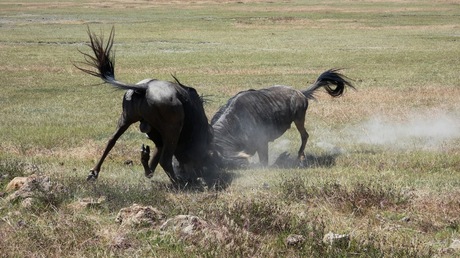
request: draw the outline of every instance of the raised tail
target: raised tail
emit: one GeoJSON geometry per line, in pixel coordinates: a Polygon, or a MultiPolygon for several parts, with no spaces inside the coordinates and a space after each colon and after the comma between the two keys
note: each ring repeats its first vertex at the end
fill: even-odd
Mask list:
{"type": "Polygon", "coordinates": [[[314,93],[318,88],[324,87],[328,94],[333,97],[337,97],[341,96],[344,92],[346,86],[356,89],[349,80],[349,78],[345,76],[338,72],[341,69],[329,69],[321,74],[317,79],[315,83],[302,92],[307,98],[311,99],[315,99],[314,93]],[[331,85],[335,85],[336,87],[332,89],[331,85]]]}
{"type": "Polygon", "coordinates": [[[113,45],[114,37],[115,33],[113,26],[106,44],[104,44],[104,40],[103,36],[98,36],[93,32],[88,29],[88,35],[90,39],[90,43],[88,45],[92,50],[94,56],[83,52],[79,50],[80,53],[84,55],[85,61],[79,63],[90,67],[89,69],[80,67],[74,64],[75,67],[84,72],[93,76],[100,78],[105,82],[110,84],[120,89],[128,90],[130,89],[139,91],[140,90],[146,90],[148,83],[128,84],[115,80],[114,67],[115,60],[115,56],[113,52],[111,52],[113,45]]]}

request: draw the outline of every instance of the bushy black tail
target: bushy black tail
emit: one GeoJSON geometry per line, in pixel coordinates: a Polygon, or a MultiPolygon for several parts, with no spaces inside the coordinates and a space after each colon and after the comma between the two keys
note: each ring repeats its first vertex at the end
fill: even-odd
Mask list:
{"type": "Polygon", "coordinates": [[[80,64],[86,65],[90,67],[90,69],[80,67],[74,64],[75,67],[84,72],[93,76],[100,78],[105,82],[110,84],[120,89],[129,90],[127,89],[140,90],[145,90],[147,87],[147,83],[142,83],[134,85],[128,84],[115,80],[114,67],[115,59],[115,55],[111,52],[112,50],[115,32],[113,26],[106,44],[104,46],[104,40],[103,36],[98,37],[94,32],[91,32],[88,27],[88,35],[90,39],[90,43],[88,45],[92,50],[94,56],[83,52],[79,50],[79,52],[83,54],[86,62],[80,62],[80,64]]]}
{"type": "Polygon", "coordinates": [[[337,97],[341,96],[344,92],[346,86],[356,89],[351,83],[347,77],[338,72],[341,69],[329,69],[321,74],[317,79],[315,83],[308,88],[302,92],[307,98],[311,99],[315,99],[314,93],[318,88],[324,87],[329,95],[333,97],[337,97]],[[332,89],[331,85],[335,85],[336,87],[332,89]]]}

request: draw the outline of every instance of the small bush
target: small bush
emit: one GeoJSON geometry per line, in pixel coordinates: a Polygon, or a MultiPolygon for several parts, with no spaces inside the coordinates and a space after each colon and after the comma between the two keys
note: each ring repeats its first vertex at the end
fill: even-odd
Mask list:
{"type": "Polygon", "coordinates": [[[25,174],[24,168],[24,164],[20,162],[17,160],[4,160],[0,161],[0,190],[5,188],[8,183],[15,177],[24,176],[25,174]]]}

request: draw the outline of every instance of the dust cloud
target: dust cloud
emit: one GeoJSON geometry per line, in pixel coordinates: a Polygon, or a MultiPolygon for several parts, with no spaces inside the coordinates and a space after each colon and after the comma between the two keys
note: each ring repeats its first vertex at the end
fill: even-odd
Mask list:
{"type": "MultiPolygon", "coordinates": [[[[377,146],[392,150],[407,151],[419,150],[436,151],[453,148],[457,148],[460,141],[460,111],[456,112],[443,112],[429,110],[425,111],[414,111],[406,115],[405,118],[398,118],[381,115],[377,115],[369,118],[357,124],[351,125],[344,125],[343,129],[333,129],[327,126],[322,125],[310,126],[310,136],[304,153],[313,160],[321,160],[325,157],[332,158],[339,156],[357,148],[367,148],[361,145],[377,146]],[[317,150],[321,150],[319,154],[317,150]]],[[[269,145],[269,158],[270,162],[277,161],[287,153],[290,154],[281,161],[284,162],[288,159],[294,159],[297,155],[296,151],[300,145],[300,136],[297,136],[297,130],[295,139],[288,139],[285,135],[269,145]]],[[[258,160],[254,156],[249,160],[256,164],[258,160]]]]}
{"type": "Polygon", "coordinates": [[[385,146],[397,149],[437,149],[454,140],[460,139],[460,114],[431,112],[427,112],[410,114],[407,119],[397,121],[393,121],[383,116],[375,116],[360,124],[348,128],[348,134],[356,143],[385,146]]]}

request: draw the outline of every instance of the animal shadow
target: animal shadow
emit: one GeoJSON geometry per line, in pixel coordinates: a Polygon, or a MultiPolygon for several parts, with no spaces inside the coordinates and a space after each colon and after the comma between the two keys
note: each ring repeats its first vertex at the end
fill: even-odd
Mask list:
{"type": "Polygon", "coordinates": [[[287,152],[282,152],[278,157],[271,167],[278,168],[288,169],[297,168],[306,168],[327,167],[331,167],[335,165],[337,157],[341,154],[338,153],[329,153],[320,155],[308,154],[305,155],[305,159],[300,161],[295,157],[291,155],[287,152]]]}

